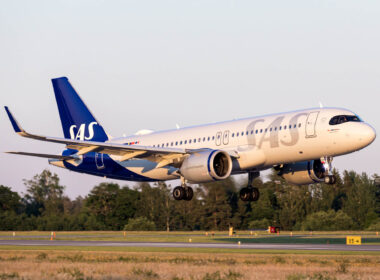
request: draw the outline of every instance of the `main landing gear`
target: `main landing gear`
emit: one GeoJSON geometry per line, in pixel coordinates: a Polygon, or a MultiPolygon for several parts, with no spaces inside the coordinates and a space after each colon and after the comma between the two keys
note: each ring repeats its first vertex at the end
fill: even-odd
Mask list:
{"type": "Polygon", "coordinates": [[[331,157],[322,157],[320,160],[323,165],[325,170],[325,174],[324,181],[327,185],[328,184],[332,185],[336,183],[336,176],[332,174],[332,163],[331,165],[333,158],[331,157]]]}
{"type": "Polygon", "coordinates": [[[178,186],[174,188],[173,193],[173,198],[176,200],[184,200],[188,201],[192,200],[193,196],[194,193],[192,188],[186,185],[185,179],[183,178],[181,178],[181,182],[182,186],[178,186]]]}
{"type": "Polygon", "coordinates": [[[183,200],[190,201],[193,197],[193,190],[191,187],[187,186],[178,186],[174,188],[173,192],[173,196],[175,200],[183,200]]]}
{"type": "Polygon", "coordinates": [[[258,188],[254,187],[253,186],[253,180],[258,177],[259,177],[260,173],[258,172],[249,172],[248,175],[248,186],[241,189],[240,192],[240,199],[243,201],[256,201],[259,199],[260,195],[258,188]]]}

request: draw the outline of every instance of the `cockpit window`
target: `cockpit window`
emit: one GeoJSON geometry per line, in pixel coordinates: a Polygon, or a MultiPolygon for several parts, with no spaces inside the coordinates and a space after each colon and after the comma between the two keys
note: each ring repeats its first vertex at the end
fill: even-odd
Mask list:
{"type": "Polygon", "coordinates": [[[361,120],[358,116],[352,115],[340,115],[332,117],[329,123],[331,125],[336,125],[341,124],[347,122],[361,122],[361,120]]]}

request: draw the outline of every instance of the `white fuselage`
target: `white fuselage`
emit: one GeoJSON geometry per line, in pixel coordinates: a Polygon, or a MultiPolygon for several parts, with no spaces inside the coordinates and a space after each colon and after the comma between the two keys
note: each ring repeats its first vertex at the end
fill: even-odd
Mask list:
{"type": "MultiPolygon", "coordinates": [[[[347,154],[362,149],[371,143],[375,138],[375,133],[372,127],[363,122],[348,122],[336,125],[330,125],[329,121],[336,115],[356,115],[347,109],[328,108],[311,109],[256,117],[211,124],[151,133],[146,135],[135,135],[123,138],[113,139],[109,141],[114,143],[158,147],[194,149],[203,149],[224,150],[234,157],[233,175],[251,170],[263,170],[281,164],[318,159],[324,156],[337,156],[347,154]]],[[[157,180],[164,180],[177,179],[178,175],[174,174],[174,167],[155,168],[154,163],[146,159],[134,159],[126,161],[118,161],[118,156],[110,156],[119,164],[133,172],[157,180]]]]}

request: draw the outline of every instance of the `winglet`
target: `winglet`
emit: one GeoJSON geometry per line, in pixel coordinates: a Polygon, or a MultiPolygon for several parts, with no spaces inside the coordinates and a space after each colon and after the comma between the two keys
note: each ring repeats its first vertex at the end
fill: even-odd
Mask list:
{"type": "Polygon", "coordinates": [[[15,119],[10,111],[6,105],[5,108],[5,109],[7,113],[14,130],[15,130],[16,133],[20,133],[25,132],[15,119]]]}

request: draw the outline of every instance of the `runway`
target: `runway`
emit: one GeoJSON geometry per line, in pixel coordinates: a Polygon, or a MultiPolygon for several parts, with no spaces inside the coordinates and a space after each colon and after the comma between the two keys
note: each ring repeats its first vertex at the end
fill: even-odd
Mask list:
{"type": "Polygon", "coordinates": [[[53,240],[54,241],[46,240],[0,240],[0,245],[15,246],[61,246],[82,247],[86,246],[93,247],[148,247],[171,248],[202,248],[225,249],[248,249],[271,250],[298,250],[343,251],[380,251],[380,245],[354,245],[332,244],[272,244],[268,243],[252,244],[223,243],[180,243],[172,242],[174,243],[164,242],[124,242],[102,241],[75,241],[53,240]]]}

